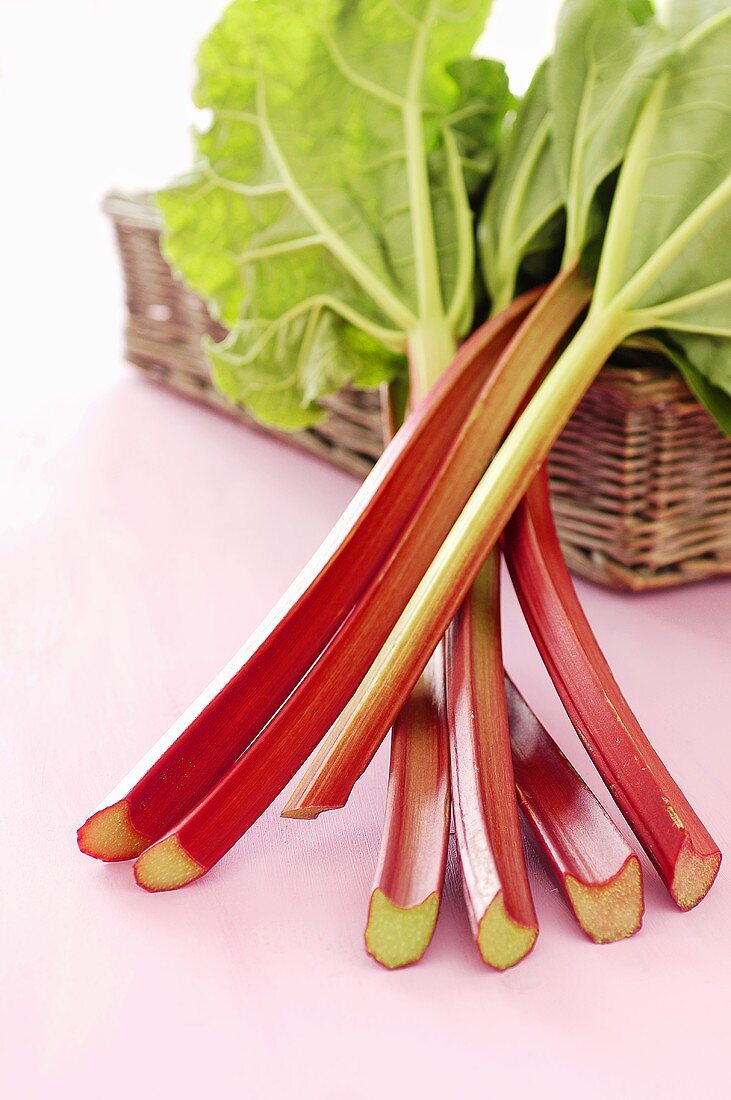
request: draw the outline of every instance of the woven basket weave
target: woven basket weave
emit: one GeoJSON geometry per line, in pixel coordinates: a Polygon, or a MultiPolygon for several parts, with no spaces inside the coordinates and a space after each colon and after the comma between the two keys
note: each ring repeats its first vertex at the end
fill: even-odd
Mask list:
{"type": "MultiPolygon", "coordinates": [[[[669,586],[731,572],[731,445],[689,393],[677,372],[662,360],[650,362],[625,355],[620,363],[608,363],[581,403],[552,452],[550,467],[553,506],[566,559],[574,571],[609,587],[637,590],[669,586]]],[[[241,409],[231,406],[214,390],[200,345],[205,332],[220,340],[223,330],[210,318],[203,303],[173,276],[159,249],[159,219],[147,196],[112,194],[104,205],[113,220],[123,264],[127,300],[126,351],[128,359],[159,383],[216,408],[259,430],[265,430],[241,409]]],[[[293,434],[271,433],[363,477],[383,449],[384,431],[380,392],[348,388],[322,401],[330,414],[313,429],[293,434]]]]}

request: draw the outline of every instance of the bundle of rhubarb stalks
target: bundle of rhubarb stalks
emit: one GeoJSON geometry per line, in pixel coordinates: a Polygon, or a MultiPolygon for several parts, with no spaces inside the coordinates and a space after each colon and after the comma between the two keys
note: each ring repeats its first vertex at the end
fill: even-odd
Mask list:
{"type": "Polygon", "coordinates": [[[306,819],[343,805],[390,730],[391,760],[383,841],[367,918],[366,949],[388,968],[418,961],[430,941],[439,909],[452,818],[469,918],[483,961],[504,970],[530,953],[539,931],[524,861],[521,824],[532,834],[581,929],[598,943],[618,940],[639,930],[644,909],[641,862],[528,706],[503,668],[499,614],[501,554],[545,667],[588,755],[679,909],[691,909],[707,894],[722,858],[710,834],[648,740],[614,678],[578,602],[553,525],[545,463],[553,444],[602,365],[623,343],[668,355],[723,429],[731,432],[731,67],[731,6],[724,0],[671,0],[659,19],[646,0],[566,0],[558,21],[554,48],[520,101],[512,96],[502,64],[470,55],[488,16],[489,0],[235,0],[201,47],[196,102],[212,113],[191,172],[159,195],[167,258],[230,332],[208,350],[217,386],[265,422],[298,429],[322,416],[319,398],[345,384],[392,383],[394,432],[387,450],[321,548],[241,651],[78,831],[81,850],[104,861],[133,860],[136,881],[149,892],[176,889],[205,875],[246,832],[310,759],[283,810],[285,817],[306,819]]]}

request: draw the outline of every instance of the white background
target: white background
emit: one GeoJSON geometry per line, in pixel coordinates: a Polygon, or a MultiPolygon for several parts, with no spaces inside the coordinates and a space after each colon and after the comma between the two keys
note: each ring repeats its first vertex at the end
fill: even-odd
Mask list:
{"type": "MultiPolygon", "coordinates": [[[[99,207],[108,189],[154,189],[190,167],[192,152],[190,129],[197,117],[191,100],[196,46],[223,10],[223,0],[126,0],[120,4],[95,0],[0,0],[0,317],[2,325],[2,400],[0,404],[0,522],[5,524],[27,521],[27,508],[38,507],[39,495],[19,493],[13,471],[22,442],[33,435],[41,403],[54,405],[53,432],[33,441],[30,458],[24,457],[24,476],[34,476],[27,463],[40,468],[74,432],[86,407],[124,367],[121,360],[122,289],[111,229],[99,207]]],[[[516,92],[524,89],[538,60],[550,50],[558,0],[497,0],[480,51],[506,60],[516,92]]]]}
{"type": "MultiPolygon", "coordinates": [[[[223,10],[222,0],[128,0],[122,3],[76,0],[0,0],[0,100],[3,302],[10,321],[10,348],[5,344],[5,359],[12,384],[35,391],[43,387],[34,353],[32,373],[28,371],[29,346],[47,348],[50,356],[41,371],[54,375],[74,344],[73,367],[64,372],[64,383],[73,387],[87,370],[95,375],[106,370],[118,354],[118,322],[119,287],[110,234],[98,209],[108,188],[153,189],[188,167],[191,159],[190,127],[196,116],[191,100],[196,45],[223,10]]],[[[523,90],[538,59],[549,50],[557,0],[497,0],[481,51],[507,60],[515,91],[523,90]]]]}

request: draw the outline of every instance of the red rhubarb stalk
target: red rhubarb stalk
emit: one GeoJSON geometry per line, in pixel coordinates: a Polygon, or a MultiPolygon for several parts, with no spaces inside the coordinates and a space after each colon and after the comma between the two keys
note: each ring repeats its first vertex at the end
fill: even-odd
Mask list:
{"type": "Polygon", "coordinates": [[[639,861],[601,805],[536,717],[510,679],[505,681],[513,763],[519,802],[525,819],[546,863],[582,930],[596,943],[610,943],[632,935],[641,928],[644,905],[641,867],[639,861]]]}
{"type": "Polygon", "coordinates": [[[544,662],[567,713],[604,782],[681,910],[692,908],[706,895],[718,873],[721,857],[719,849],[648,740],[616,682],[581,607],[562,554],[551,512],[546,470],[537,477],[505,532],[505,554],[521,606],[544,662]]]}
{"type": "MultiPolygon", "coordinates": [[[[207,872],[253,824],[299,769],[354,694],[450,528],[470,490],[476,482],[543,363],[534,354],[523,363],[522,349],[546,343],[548,355],[586,302],[587,286],[576,273],[563,276],[536,306],[490,374],[481,393],[402,534],[351,613],[317,662],[257,739],[167,837],[145,850],[134,869],[140,885],[152,890],[176,888],[207,872]]],[[[411,691],[448,624],[450,613],[405,692],[401,693],[382,733],[382,738],[411,691]]]]}
{"type": "MultiPolygon", "coordinates": [[[[422,957],[432,938],[440,907],[448,847],[451,810],[444,651],[441,643],[391,729],[390,762],[386,809],[378,863],[370,898],[364,939],[368,953],[383,966],[392,969],[413,964],[422,957]]],[[[409,398],[415,404],[424,397],[424,385],[428,387],[428,363],[417,369],[412,354],[409,359],[409,398]]],[[[389,437],[395,433],[397,421],[390,391],[385,402],[386,418],[385,429],[389,437]]]]}
{"type": "Polygon", "coordinates": [[[533,947],[538,934],[538,924],[529,887],[522,843],[511,754],[500,637],[499,594],[499,553],[491,554],[447,633],[447,691],[455,829],[465,898],[474,936],[484,962],[502,971],[518,963],[533,947]]]}
{"type": "Polygon", "coordinates": [[[396,968],[419,961],[430,942],[438,915],[446,863],[450,819],[449,752],[444,692],[443,649],[440,645],[405,706],[397,716],[392,733],[389,780],[383,840],[370,901],[365,937],[368,953],[385,967],[396,968]]]}
{"type": "Polygon", "coordinates": [[[433,475],[483,385],[488,371],[540,294],[533,290],[485,325],[471,337],[389,446],[323,545],[247,643],[79,830],[79,846],[84,853],[109,861],[131,859],[166,832],[197,803],[254,738],[308,670],[367,587],[433,475]]]}
{"type": "MultiPolygon", "coordinates": [[[[312,668],[262,732],[192,810],[176,826],[174,832],[146,849],[135,863],[135,874],[139,884],[150,890],[175,889],[208,871],[258,819],[306,760],[351,697],[420,578],[435,550],[430,537],[437,527],[422,531],[418,516],[413,514],[404,539],[392,549],[365,593],[312,668]]],[[[438,525],[438,499],[427,515],[438,525]]]]}

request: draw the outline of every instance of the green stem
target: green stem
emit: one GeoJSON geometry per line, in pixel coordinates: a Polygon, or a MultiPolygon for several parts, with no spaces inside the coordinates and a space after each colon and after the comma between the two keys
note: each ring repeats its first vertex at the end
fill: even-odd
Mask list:
{"type": "Polygon", "coordinates": [[[444,128],[443,135],[455,220],[455,236],[458,252],[458,268],[451,300],[447,312],[447,318],[452,331],[463,332],[462,326],[471,324],[473,311],[472,306],[475,259],[475,249],[473,216],[464,180],[463,166],[454,136],[449,129],[444,128]],[[469,316],[465,316],[469,306],[469,316]]]}
{"type": "Polygon", "coordinates": [[[297,207],[333,254],[386,315],[401,329],[408,330],[414,323],[415,317],[390,287],[385,284],[368,265],[333,228],[296,179],[268,119],[265,89],[261,79],[257,87],[257,107],[262,138],[281,179],[282,184],[297,207]]]}
{"type": "MultiPolygon", "coordinates": [[[[534,475],[548,456],[551,448],[583,394],[594,379],[613,349],[621,343],[626,331],[625,319],[608,312],[584,324],[540,387],[499,450],[434,561],[422,583],[427,594],[437,579],[453,573],[455,562],[482,537],[488,527],[498,523],[504,514],[510,513],[527,488],[534,475]]],[[[417,589],[413,602],[414,606],[420,603],[417,589]]]]}
{"type": "Polygon", "coordinates": [[[456,352],[455,338],[448,323],[444,317],[437,316],[427,321],[409,333],[408,339],[409,387],[414,399],[419,401],[451,362],[456,352]]]}
{"type": "Polygon", "coordinates": [[[731,199],[731,176],[728,176],[711,192],[705,198],[663,242],[626,284],[616,298],[618,308],[629,309],[657,282],[667,268],[678,258],[689,243],[701,235],[707,224],[731,199]]]}
{"type": "MultiPolygon", "coordinates": [[[[242,365],[253,361],[266,345],[280,331],[297,318],[314,310],[329,309],[354,326],[359,328],[389,349],[403,355],[406,349],[406,340],[402,333],[376,324],[339,299],[329,295],[315,295],[300,302],[271,322],[264,322],[264,331],[248,348],[245,354],[237,355],[226,348],[227,357],[232,362],[242,365]]],[[[230,340],[236,346],[236,330],[234,329],[226,338],[221,346],[225,347],[230,340]]]]}
{"type": "Polygon", "coordinates": [[[586,77],[576,122],[568,182],[566,203],[567,221],[564,253],[562,263],[562,267],[567,265],[573,257],[581,252],[581,244],[585,235],[586,212],[581,198],[582,190],[582,171],[583,163],[578,150],[584,147],[581,138],[588,125],[588,117],[596,76],[596,66],[592,65],[586,77]]]}
{"type": "Polygon", "coordinates": [[[513,252],[511,243],[519,237],[518,229],[520,212],[534,172],[544,148],[550,139],[552,122],[551,117],[547,115],[542,121],[531,139],[527,150],[521,160],[505,206],[503,217],[500,224],[498,250],[501,254],[513,252]]]}
{"type": "Polygon", "coordinates": [[[633,227],[636,223],[636,215],[646,171],[649,152],[656,130],[660,112],[668,81],[668,74],[662,74],[644,104],[640,117],[634,128],[621,169],[609,216],[591,307],[592,312],[601,312],[622,285],[627,258],[633,237],[633,227]]]}
{"type": "Polygon", "coordinates": [[[422,84],[426,60],[431,15],[435,5],[433,0],[429,0],[422,24],[416,37],[408,75],[406,94],[402,110],[406,156],[407,177],[417,284],[418,310],[420,319],[443,317],[445,312],[440,278],[423,121],[422,84]]]}

